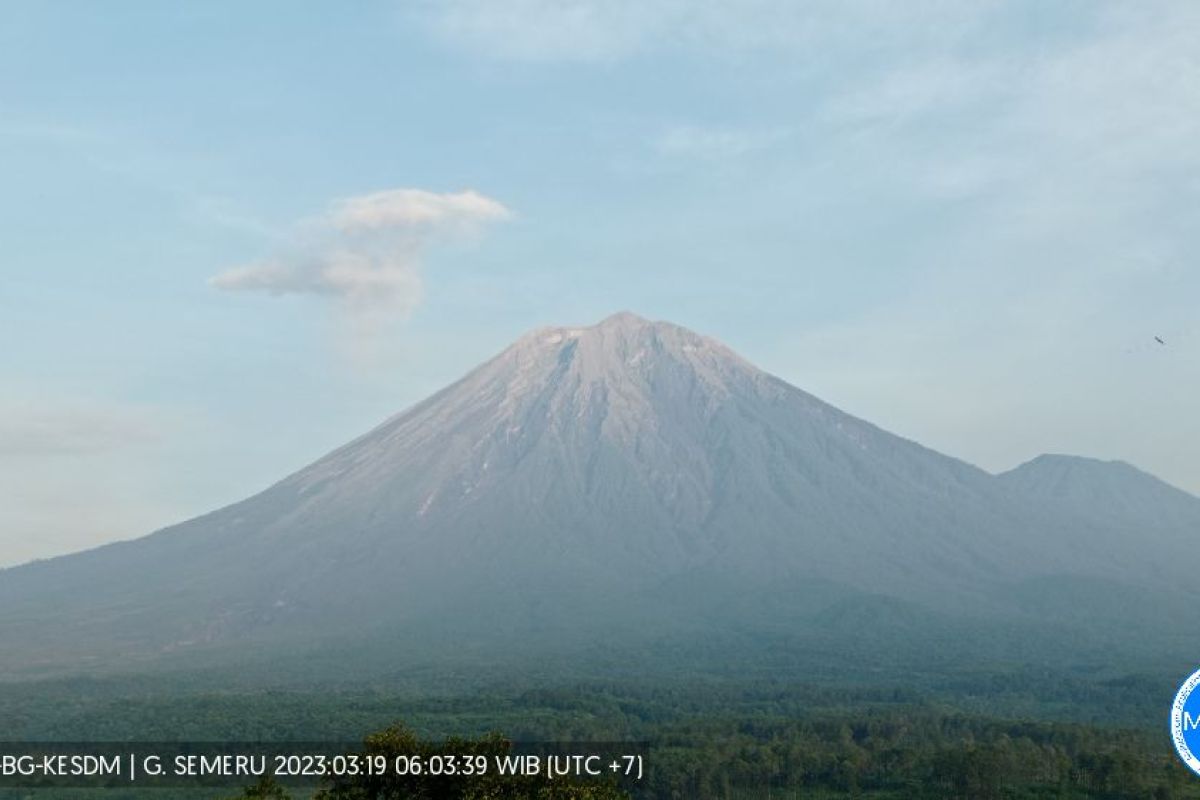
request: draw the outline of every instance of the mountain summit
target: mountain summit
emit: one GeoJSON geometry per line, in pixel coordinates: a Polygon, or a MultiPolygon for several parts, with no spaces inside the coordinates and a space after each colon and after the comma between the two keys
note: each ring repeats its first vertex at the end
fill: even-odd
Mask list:
{"type": "Polygon", "coordinates": [[[883,597],[943,612],[1000,613],[1019,586],[1060,576],[1147,587],[1157,581],[1184,589],[1194,540],[1180,531],[1200,531],[1200,501],[1129,468],[1089,470],[1035,463],[999,477],[880,430],[751,365],[722,344],[678,326],[622,312],[591,326],[543,328],[530,333],[455,383],[252,498],[138,540],[0,572],[0,634],[6,642],[0,670],[76,657],[141,657],[238,643],[299,642],[354,633],[416,644],[431,630],[476,638],[501,632],[512,642],[539,631],[597,634],[619,619],[639,618],[666,631],[741,624],[747,597],[774,598],[752,613],[786,627],[852,597],[883,597]],[[1110,497],[1125,491],[1120,519],[1099,519],[1088,511],[1089,485],[1110,497]],[[1174,493],[1164,518],[1158,518],[1164,488],[1174,493]]]}

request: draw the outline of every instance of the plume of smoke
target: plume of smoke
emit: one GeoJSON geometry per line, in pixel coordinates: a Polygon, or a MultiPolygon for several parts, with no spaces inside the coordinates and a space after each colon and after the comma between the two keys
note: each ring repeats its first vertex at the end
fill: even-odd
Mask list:
{"type": "Polygon", "coordinates": [[[394,189],[337,200],[323,215],[299,224],[282,252],[258,261],[229,268],[210,279],[210,285],[223,291],[258,292],[277,296],[305,294],[329,297],[369,329],[375,320],[405,318],[422,300],[421,266],[427,249],[440,240],[461,239],[476,235],[484,226],[510,218],[512,213],[500,203],[477,192],[436,193],[417,189],[394,189]]]}

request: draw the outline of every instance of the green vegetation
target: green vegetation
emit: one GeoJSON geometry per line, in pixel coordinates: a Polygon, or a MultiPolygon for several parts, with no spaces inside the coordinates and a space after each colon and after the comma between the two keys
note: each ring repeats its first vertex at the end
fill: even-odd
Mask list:
{"type": "MultiPolygon", "coordinates": [[[[365,731],[384,731],[371,740],[381,748],[504,748],[494,731],[523,742],[639,742],[648,745],[647,777],[630,790],[635,800],[737,800],[753,798],[1003,799],[1066,798],[1200,798],[1200,782],[1175,759],[1163,727],[1175,676],[1025,668],[961,670],[940,674],[905,673],[902,677],[819,682],[761,676],[702,675],[574,682],[565,677],[462,679],[460,691],[382,682],[368,688],[296,687],[288,691],[226,690],[154,680],[71,681],[0,686],[0,714],[8,739],[273,740],[361,741],[365,731]],[[387,728],[402,719],[409,728],[387,728]]],[[[448,794],[445,786],[349,784],[323,787],[329,800],[358,800],[373,797],[511,798],[588,795],[538,795],[532,785],[504,794],[499,786],[477,788],[484,794],[448,794]]],[[[309,798],[316,787],[263,787],[244,797],[309,798]]],[[[228,797],[229,790],[125,795],[121,797],[228,797]]],[[[26,791],[0,797],[67,797],[26,791]]],[[[80,792],[70,796],[117,798],[80,792]]]]}

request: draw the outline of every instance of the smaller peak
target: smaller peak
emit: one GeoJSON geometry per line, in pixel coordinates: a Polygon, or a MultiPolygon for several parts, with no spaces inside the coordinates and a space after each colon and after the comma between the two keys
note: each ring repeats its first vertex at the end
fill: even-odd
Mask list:
{"type": "Polygon", "coordinates": [[[1056,453],[1044,453],[1021,465],[1018,469],[1029,467],[1071,466],[1097,468],[1128,468],[1132,465],[1120,460],[1105,460],[1091,457],[1056,453]]]}
{"type": "Polygon", "coordinates": [[[1191,494],[1124,460],[1107,460],[1081,456],[1057,454],[1042,454],[998,476],[1002,479],[1020,485],[1050,487],[1057,487],[1060,492],[1064,486],[1090,492],[1097,497],[1115,492],[1146,491],[1180,493],[1196,499],[1191,494]]]}
{"type": "Polygon", "coordinates": [[[1040,455],[1008,471],[1000,474],[1011,479],[1058,480],[1105,480],[1119,477],[1126,478],[1137,476],[1153,477],[1124,460],[1105,460],[1091,457],[1063,454],[1049,453],[1040,455]]]}

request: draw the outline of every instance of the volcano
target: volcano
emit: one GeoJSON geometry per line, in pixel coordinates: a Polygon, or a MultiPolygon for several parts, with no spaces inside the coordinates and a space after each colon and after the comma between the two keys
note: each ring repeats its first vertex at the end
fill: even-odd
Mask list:
{"type": "Polygon", "coordinates": [[[1125,464],[1047,455],[999,477],[880,429],[758,369],[720,343],[678,326],[621,313],[587,327],[552,327],[532,331],[452,385],[248,500],[135,540],[0,571],[0,671],[14,674],[36,669],[153,662],[186,654],[304,646],[325,640],[388,642],[412,654],[439,641],[500,642],[533,652],[547,641],[767,629],[783,635],[834,627],[851,637],[861,616],[887,620],[896,609],[921,609],[904,624],[920,628],[923,619],[1023,620],[1076,619],[1058,612],[1101,597],[1141,597],[1147,618],[1195,593],[1189,572],[1200,535],[1200,500],[1125,464]]]}

